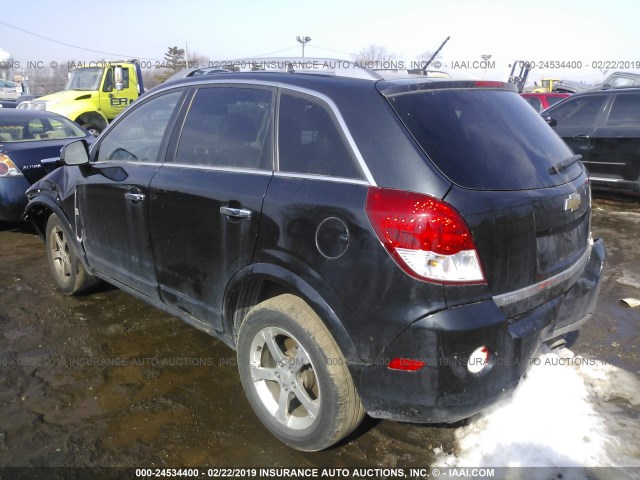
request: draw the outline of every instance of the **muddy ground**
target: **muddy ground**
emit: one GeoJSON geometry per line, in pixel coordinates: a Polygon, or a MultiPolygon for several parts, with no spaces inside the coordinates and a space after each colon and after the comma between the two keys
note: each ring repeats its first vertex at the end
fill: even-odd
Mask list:
{"type": "MultiPolygon", "coordinates": [[[[234,352],[217,340],[113,288],[103,286],[81,297],[64,297],[57,292],[49,275],[43,243],[27,225],[0,225],[0,466],[113,466],[142,467],[241,466],[311,466],[332,467],[367,466],[396,467],[428,466],[434,459],[433,448],[455,451],[454,427],[413,425],[367,419],[361,428],[346,442],[328,451],[310,454],[295,451],[277,442],[258,422],[245,398],[236,369],[234,352]]],[[[619,302],[622,297],[640,298],[640,202],[598,199],[594,201],[593,236],[605,238],[609,256],[597,314],[570,342],[572,351],[606,361],[640,376],[640,308],[630,309],[619,302]]]]}

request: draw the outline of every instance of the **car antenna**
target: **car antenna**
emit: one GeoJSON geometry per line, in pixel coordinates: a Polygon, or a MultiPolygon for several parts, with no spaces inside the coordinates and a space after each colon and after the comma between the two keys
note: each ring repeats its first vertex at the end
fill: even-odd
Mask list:
{"type": "Polygon", "coordinates": [[[435,58],[444,46],[449,40],[451,36],[447,36],[447,37],[444,41],[440,46],[433,54],[425,64],[423,68],[422,72],[423,76],[426,72],[427,68],[430,64],[435,58]]]}

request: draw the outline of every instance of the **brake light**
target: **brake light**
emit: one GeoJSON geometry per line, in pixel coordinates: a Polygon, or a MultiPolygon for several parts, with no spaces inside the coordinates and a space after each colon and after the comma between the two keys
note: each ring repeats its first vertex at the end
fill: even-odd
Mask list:
{"type": "Polygon", "coordinates": [[[410,192],[373,187],[368,192],[366,210],[369,219],[379,239],[401,268],[408,274],[417,279],[445,284],[449,283],[463,284],[486,283],[475,244],[466,223],[458,212],[445,202],[426,195],[410,192]]]}
{"type": "Polygon", "coordinates": [[[476,87],[495,88],[502,88],[506,85],[504,82],[498,81],[480,80],[474,82],[476,87]]]}

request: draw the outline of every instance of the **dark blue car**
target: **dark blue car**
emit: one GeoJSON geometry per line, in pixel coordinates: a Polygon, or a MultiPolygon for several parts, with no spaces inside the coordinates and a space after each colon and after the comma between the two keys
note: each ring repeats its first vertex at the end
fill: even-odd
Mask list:
{"type": "Polygon", "coordinates": [[[25,192],[29,186],[57,167],[56,161],[59,157],[61,148],[71,141],[84,138],[90,143],[93,138],[87,131],[65,117],[47,111],[32,111],[8,109],[0,109],[0,221],[19,221],[27,202],[25,192]]]}

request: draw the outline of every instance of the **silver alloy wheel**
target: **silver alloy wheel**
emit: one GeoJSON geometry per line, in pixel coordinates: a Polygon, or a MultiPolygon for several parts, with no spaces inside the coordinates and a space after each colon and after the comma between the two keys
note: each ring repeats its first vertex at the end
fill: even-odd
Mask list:
{"type": "Polygon", "coordinates": [[[301,344],[292,334],[281,328],[268,327],[259,331],[252,341],[250,353],[250,366],[252,379],[257,394],[266,409],[278,422],[287,427],[297,431],[311,426],[318,416],[320,409],[320,388],[314,367],[307,352],[301,344]]]}
{"type": "Polygon", "coordinates": [[[65,281],[70,278],[72,265],[71,256],[64,231],[59,226],[55,226],[51,229],[51,233],[49,239],[49,248],[51,252],[51,256],[56,275],[63,281],[65,281]]]}

